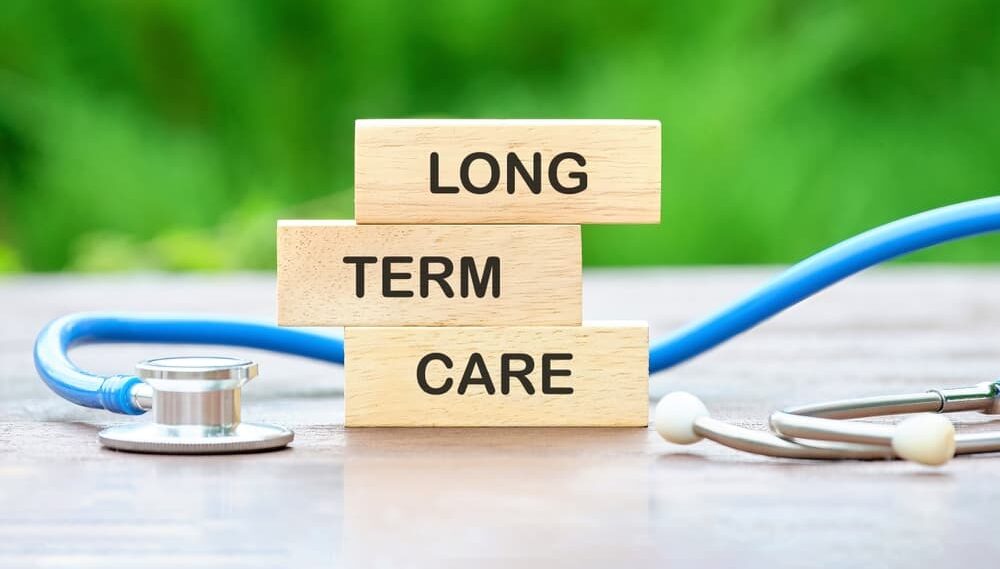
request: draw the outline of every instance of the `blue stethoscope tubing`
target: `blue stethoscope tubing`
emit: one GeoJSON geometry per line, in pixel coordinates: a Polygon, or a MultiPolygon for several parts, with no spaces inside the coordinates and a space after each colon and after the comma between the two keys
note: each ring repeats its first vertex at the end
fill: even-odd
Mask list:
{"type": "Polygon", "coordinates": [[[102,313],[77,313],[62,317],[48,324],[40,333],[35,343],[34,358],[36,369],[47,385],[60,396],[79,405],[125,414],[143,414],[145,410],[137,406],[131,395],[134,385],[142,382],[138,377],[130,375],[101,376],[80,369],[68,358],[68,351],[74,346],[99,343],[135,343],[202,344],[239,346],[289,354],[335,363],[344,363],[343,339],[290,328],[281,328],[269,324],[226,319],[187,316],[102,313]]]}
{"type": "MultiPolygon", "coordinates": [[[[833,284],[862,270],[902,255],[949,241],[1000,230],[1000,195],[939,208],[905,218],[870,230],[826,249],[796,264],[739,300],[651,345],[649,355],[649,372],[653,373],[668,369],[715,347],[833,284]]],[[[290,354],[340,364],[344,362],[344,347],[342,338],[260,323],[198,317],[92,313],[80,313],[59,318],[45,327],[36,340],[34,358],[37,371],[48,386],[61,397],[80,405],[125,414],[140,414],[144,412],[132,398],[132,388],[142,380],[132,375],[101,376],[80,369],[69,359],[68,352],[74,346],[97,343],[166,343],[232,345],[290,354]]]]}

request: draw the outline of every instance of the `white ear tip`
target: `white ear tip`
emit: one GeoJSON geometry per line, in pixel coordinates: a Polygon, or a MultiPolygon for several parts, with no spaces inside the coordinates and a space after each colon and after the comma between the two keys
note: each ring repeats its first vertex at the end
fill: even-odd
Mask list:
{"type": "Polygon", "coordinates": [[[944,416],[937,414],[925,413],[908,418],[897,424],[892,439],[892,448],[899,457],[930,466],[939,466],[948,462],[955,455],[955,430],[953,424],[944,416]]]}
{"type": "Polygon", "coordinates": [[[695,421],[699,418],[710,415],[708,410],[702,401],[692,394],[685,392],[674,392],[666,395],[660,399],[655,410],[655,427],[658,433],[667,441],[677,444],[691,444],[699,441],[703,438],[694,432],[695,421]]]}

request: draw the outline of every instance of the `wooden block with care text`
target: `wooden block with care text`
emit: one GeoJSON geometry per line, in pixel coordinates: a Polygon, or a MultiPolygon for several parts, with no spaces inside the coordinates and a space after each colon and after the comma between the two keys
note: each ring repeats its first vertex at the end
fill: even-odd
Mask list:
{"type": "Polygon", "coordinates": [[[658,223],[660,219],[661,164],[661,122],[653,120],[357,120],[356,125],[355,154],[355,213],[358,224],[399,223],[514,223],[547,224],[658,223]]]}
{"type": "Polygon", "coordinates": [[[441,327],[345,328],[345,425],[349,427],[378,426],[592,426],[645,427],[648,420],[648,326],[644,323],[595,323],[577,327],[441,327]]]}
{"type": "Polygon", "coordinates": [[[580,226],[570,225],[527,226],[523,225],[357,225],[349,221],[280,221],[278,227],[278,263],[277,274],[278,324],[289,326],[476,326],[515,323],[531,325],[578,325],[581,321],[582,270],[580,226]]]}

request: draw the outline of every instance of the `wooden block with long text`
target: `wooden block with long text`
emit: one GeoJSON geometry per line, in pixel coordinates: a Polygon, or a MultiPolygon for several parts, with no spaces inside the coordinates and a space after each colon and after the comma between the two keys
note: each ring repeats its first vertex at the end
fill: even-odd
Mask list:
{"type": "Polygon", "coordinates": [[[405,225],[357,225],[349,221],[280,221],[278,227],[278,265],[277,274],[278,324],[290,326],[450,326],[497,325],[511,322],[532,325],[578,325],[581,321],[582,272],[580,227],[567,225],[532,226],[520,225],[437,226],[405,225]]]}
{"type": "Polygon", "coordinates": [[[356,125],[355,156],[355,211],[358,224],[399,223],[528,223],[535,224],[564,223],[658,223],[660,219],[661,165],[661,122],[653,120],[357,120],[356,125]]]}
{"type": "Polygon", "coordinates": [[[595,323],[577,327],[435,327],[345,328],[345,426],[598,426],[639,427],[648,425],[648,326],[644,323],[595,323]]]}

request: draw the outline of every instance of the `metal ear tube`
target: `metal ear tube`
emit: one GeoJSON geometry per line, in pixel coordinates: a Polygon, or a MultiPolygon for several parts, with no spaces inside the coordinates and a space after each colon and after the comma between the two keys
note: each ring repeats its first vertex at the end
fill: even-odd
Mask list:
{"type": "Polygon", "coordinates": [[[901,458],[929,465],[943,465],[955,455],[1000,451],[1000,432],[990,433],[955,434],[954,427],[941,413],[968,411],[996,414],[1000,408],[1000,381],[968,387],[935,390],[919,393],[851,399],[789,408],[772,414],[769,421],[772,432],[762,432],[731,425],[711,418],[703,404],[692,395],[682,392],[667,394],[656,407],[657,431],[669,442],[688,444],[707,438],[734,449],[775,457],[818,459],[878,459],[901,458]],[[918,413],[894,425],[849,421],[855,419],[909,413],[918,413]]]}

